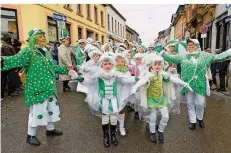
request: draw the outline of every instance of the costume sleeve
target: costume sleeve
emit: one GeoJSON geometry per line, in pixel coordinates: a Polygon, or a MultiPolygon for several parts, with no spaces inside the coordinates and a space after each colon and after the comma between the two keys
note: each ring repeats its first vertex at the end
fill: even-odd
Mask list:
{"type": "Polygon", "coordinates": [[[53,65],[55,72],[56,73],[63,74],[67,74],[68,72],[67,66],[65,66],[53,65]]]}
{"type": "Polygon", "coordinates": [[[217,54],[213,55],[212,63],[218,62],[221,61],[228,60],[231,56],[231,49],[228,50],[219,54],[217,54]]]}
{"type": "Polygon", "coordinates": [[[180,55],[171,55],[168,53],[164,51],[162,51],[161,55],[162,55],[165,61],[173,63],[181,63],[182,59],[182,56],[180,55]]]}
{"type": "Polygon", "coordinates": [[[32,52],[29,48],[25,48],[23,49],[17,54],[13,56],[1,56],[2,60],[2,62],[1,69],[4,70],[8,70],[12,69],[16,67],[23,67],[30,63],[30,61],[32,56],[32,52]]]}
{"type": "Polygon", "coordinates": [[[169,78],[171,82],[172,81],[174,83],[185,87],[187,84],[187,83],[177,77],[173,75],[172,74],[169,78]]]}
{"type": "Polygon", "coordinates": [[[136,93],[140,87],[141,87],[149,83],[149,77],[147,76],[143,76],[145,77],[140,78],[140,80],[134,85],[132,89],[132,93],[136,93]]]}
{"type": "Polygon", "coordinates": [[[69,62],[67,57],[68,55],[65,48],[61,47],[59,49],[59,54],[58,52],[60,59],[61,57],[61,59],[66,65],[70,66],[73,65],[69,62]]]}
{"type": "Polygon", "coordinates": [[[117,78],[118,82],[121,82],[123,84],[129,84],[137,82],[136,81],[135,76],[128,75],[124,75],[121,73],[117,73],[117,78]]]}

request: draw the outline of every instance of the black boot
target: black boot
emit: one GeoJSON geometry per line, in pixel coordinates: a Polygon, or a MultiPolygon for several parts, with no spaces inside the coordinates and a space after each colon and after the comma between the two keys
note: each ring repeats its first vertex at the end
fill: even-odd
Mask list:
{"type": "Polygon", "coordinates": [[[205,128],[205,125],[203,120],[198,120],[197,118],[197,120],[199,124],[200,128],[205,128]]]}
{"type": "Polygon", "coordinates": [[[134,114],[134,118],[138,120],[139,118],[139,113],[136,111],[134,114]]]}
{"type": "Polygon", "coordinates": [[[47,130],[46,133],[47,136],[59,136],[63,135],[63,132],[55,129],[50,131],[47,130]]]}
{"type": "Polygon", "coordinates": [[[111,136],[111,140],[114,145],[117,146],[118,145],[118,141],[116,137],[116,125],[110,125],[111,136]]]}
{"type": "Polygon", "coordinates": [[[189,129],[194,130],[196,127],[196,123],[190,123],[189,128],[189,129]]]}
{"type": "Polygon", "coordinates": [[[104,147],[106,148],[110,147],[109,136],[109,126],[107,123],[106,125],[102,125],[103,133],[103,139],[104,147]]]}
{"type": "Polygon", "coordinates": [[[27,135],[27,140],[25,141],[31,145],[33,145],[37,146],[41,144],[40,141],[35,137],[37,136],[33,136],[27,135]]]}
{"type": "Polygon", "coordinates": [[[160,143],[163,143],[164,141],[164,133],[158,131],[158,139],[160,143]]]}
{"type": "Polygon", "coordinates": [[[151,141],[152,142],[157,143],[156,133],[151,133],[150,132],[149,137],[151,141]]]}

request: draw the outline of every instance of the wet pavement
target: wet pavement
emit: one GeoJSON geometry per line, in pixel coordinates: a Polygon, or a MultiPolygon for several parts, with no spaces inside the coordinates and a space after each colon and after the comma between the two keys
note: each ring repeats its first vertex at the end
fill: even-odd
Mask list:
{"type": "Polygon", "coordinates": [[[134,120],[132,113],[128,114],[126,120],[127,136],[121,137],[118,133],[119,145],[116,147],[104,148],[102,142],[102,136],[101,123],[100,119],[91,115],[86,104],[83,100],[86,96],[83,94],[74,92],[68,93],[63,93],[61,90],[61,86],[58,82],[59,96],[59,101],[61,112],[61,121],[56,123],[56,129],[62,129],[64,133],[62,137],[49,138],[45,136],[45,127],[38,128],[37,135],[42,144],[38,147],[28,145],[26,142],[27,130],[28,108],[24,105],[23,94],[18,97],[7,98],[2,102],[1,111],[1,145],[2,153],[126,153],[188,153],[231,153],[231,98],[222,94],[213,93],[207,100],[207,104],[205,116],[206,129],[200,129],[197,125],[197,129],[193,131],[189,130],[188,125],[188,118],[185,104],[181,104],[181,114],[177,115],[171,115],[168,125],[165,132],[165,144],[156,143],[158,144],[151,143],[148,139],[147,131],[145,127],[145,123],[140,121],[134,120]]]}

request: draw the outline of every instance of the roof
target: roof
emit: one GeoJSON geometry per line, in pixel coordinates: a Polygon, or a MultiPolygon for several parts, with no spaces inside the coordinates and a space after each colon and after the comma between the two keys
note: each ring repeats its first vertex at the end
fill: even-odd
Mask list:
{"type": "Polygon", "coordinates": [[[109,4],[107,5],[112,8],[125,22],[126,20],[119,12],[113,5],[109,4]]]}
{"type": "Polygon", "coordinates": [[[172,22],[171,22],[174,26],[175,24],[178,20],[180,15],[185,12],[186,12],[186,5],[179,5],[179,6],[176,12],[172,17],[172,22]]]}
{"type": "Polygon", "coordinates": [[[127,25],[126,26],[126,30],[133,34],[134,32],[134,30],[127,25]]]}
{"type": "Polygon", "coordinates": [[[133,31],[134,33],[139,36],[139,35],[134,29],[133,31]]]}

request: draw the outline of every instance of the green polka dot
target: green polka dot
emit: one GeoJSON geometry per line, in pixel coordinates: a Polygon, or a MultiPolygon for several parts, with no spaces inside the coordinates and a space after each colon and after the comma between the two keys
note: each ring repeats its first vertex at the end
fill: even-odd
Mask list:
{"type": "Polygon", "coordinates": [[[53,112],[51,111],[48,112],[49,115],[53,115],[53,112]]]}
{"type": "Polygon", "coordinates": [[[38,119],[42,119],[43,117],[43,115],[38,115],[37,117],[38,119]]]}
{"type": "Polygon", "coordinates": [[[53,101],[53,98],[51,96],[48,101],[51,102],[53,101]]]}

